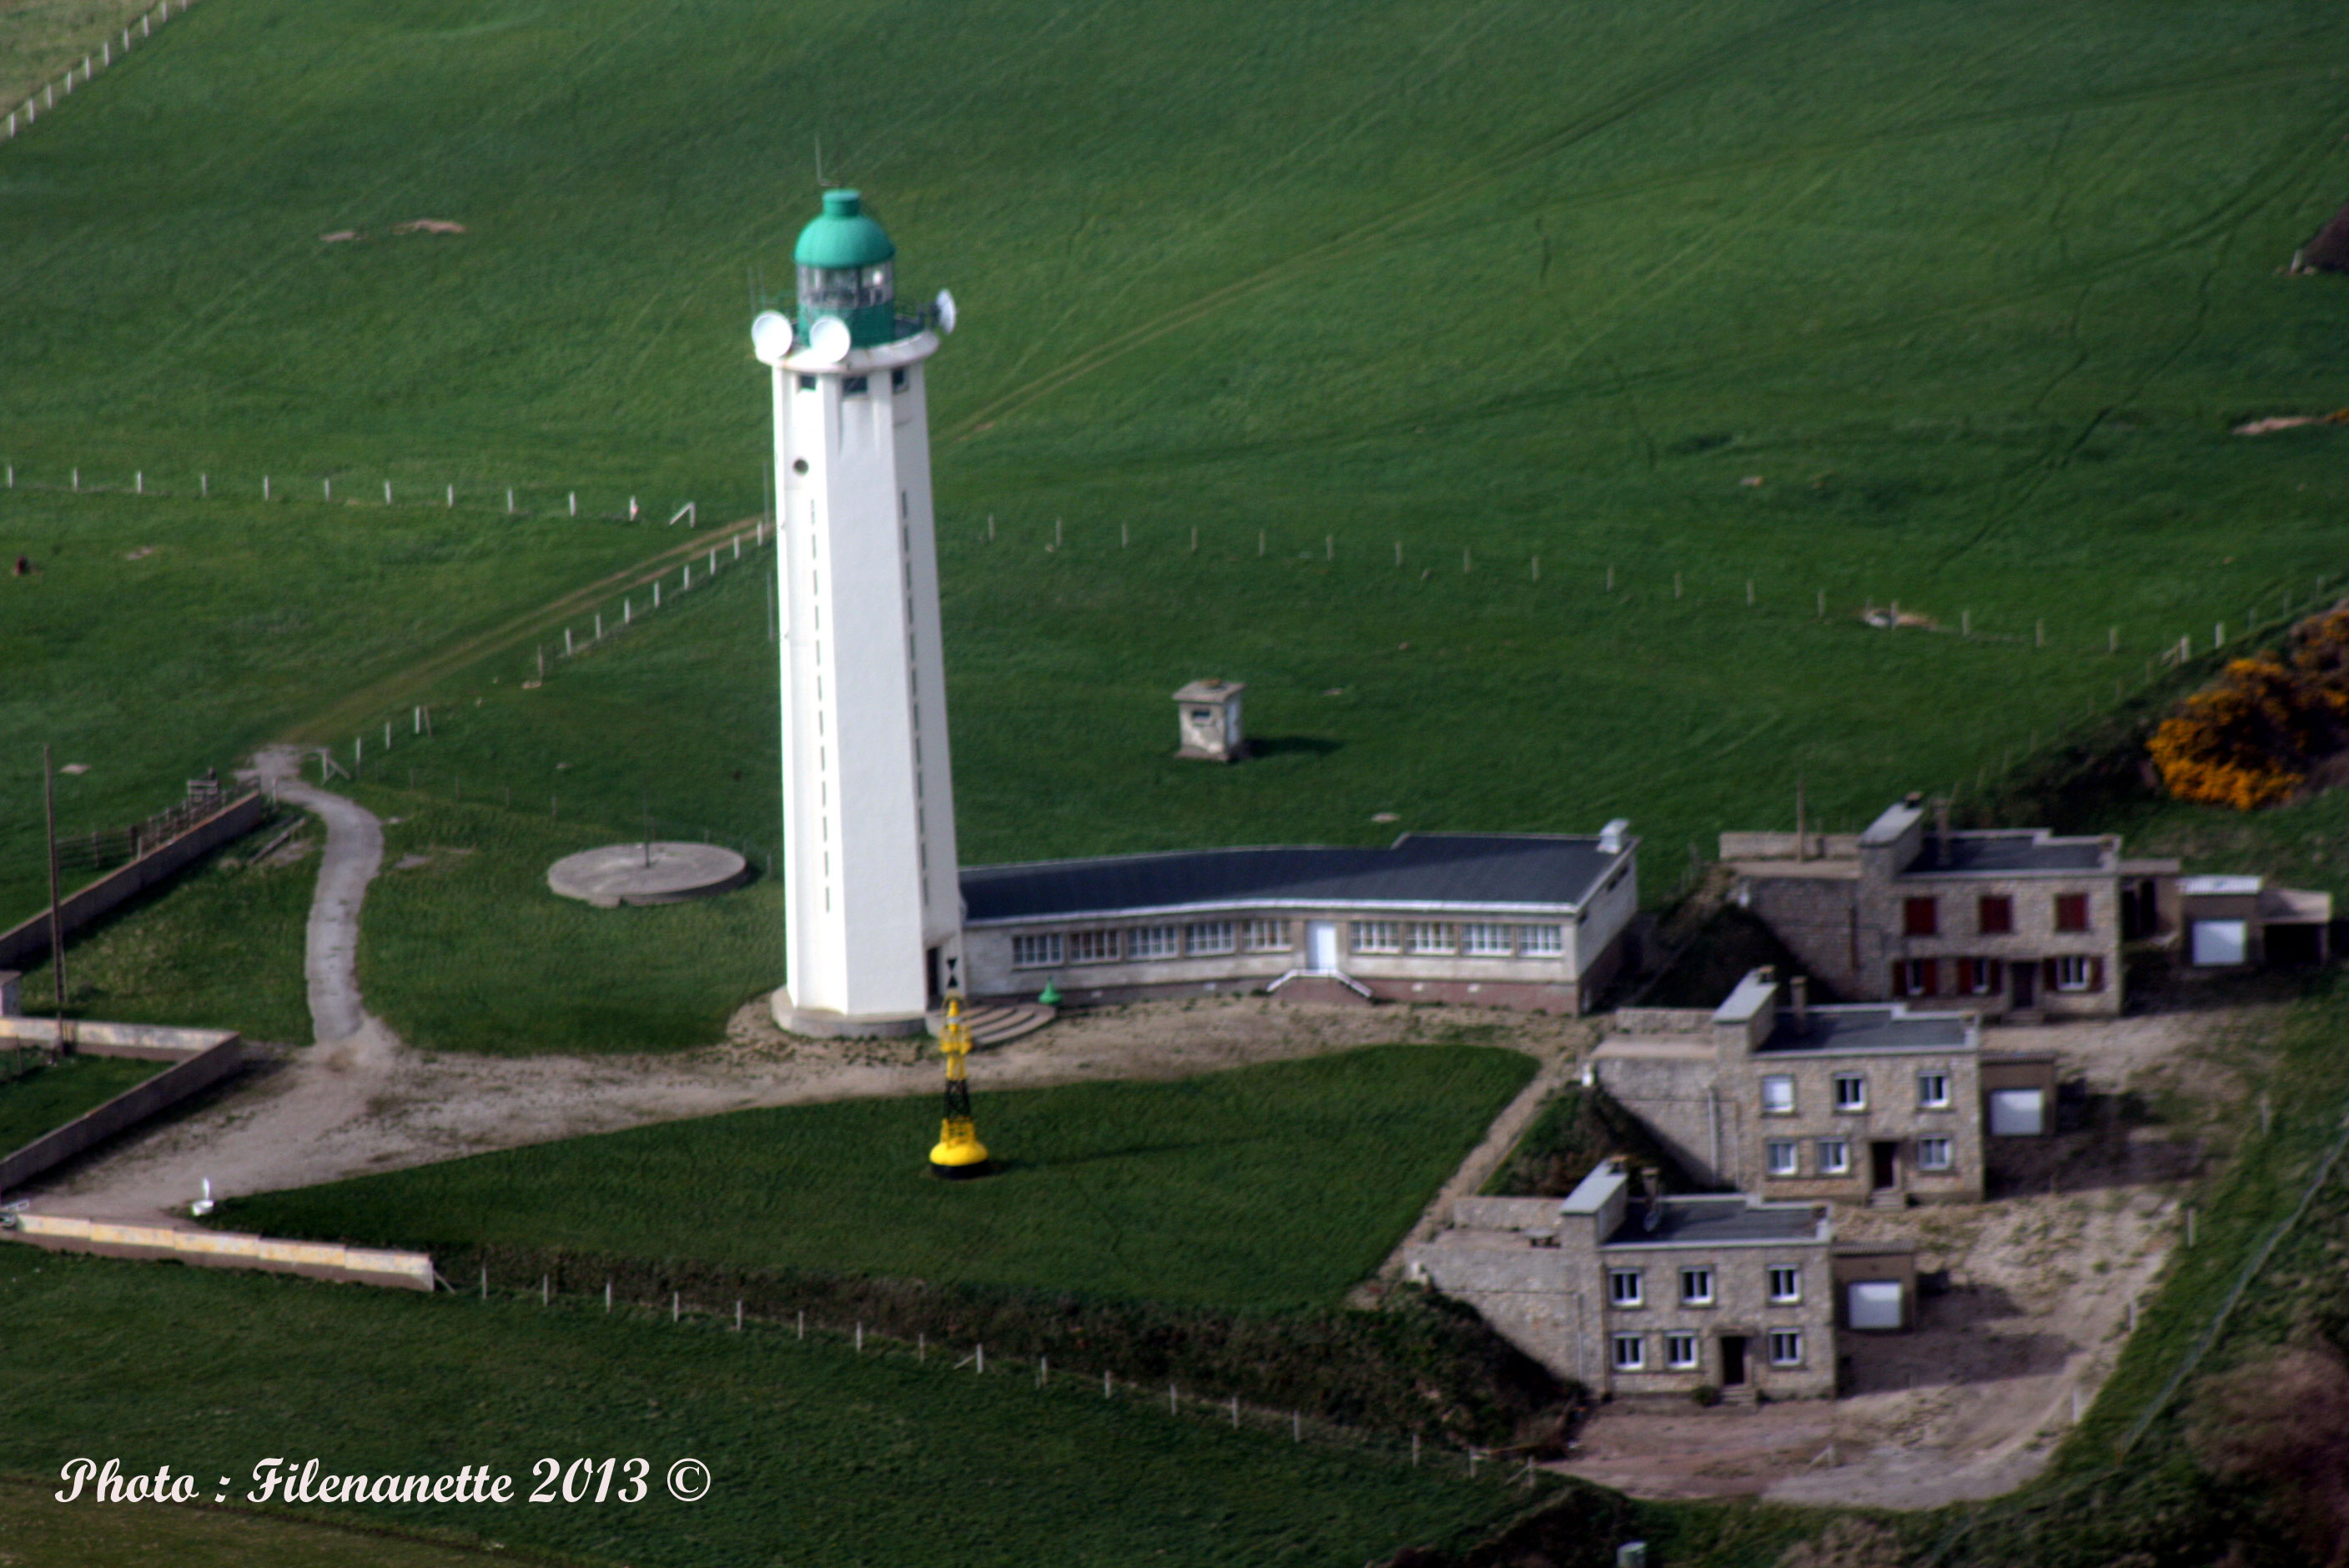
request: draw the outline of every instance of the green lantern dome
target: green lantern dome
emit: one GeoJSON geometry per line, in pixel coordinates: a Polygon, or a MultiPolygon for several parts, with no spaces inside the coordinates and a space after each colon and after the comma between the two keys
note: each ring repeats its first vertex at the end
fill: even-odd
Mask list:
{"type": "Polygon", "coordinates": [[[807,340],[819,319],[834,315],[849,325],[854,346],[869,347],[891,342],[900,335],[894,305],[894,244],[879,222],[862,211],[860,192],[851,190],[825,191],[823,213],[804,227],[796,243],[798,324],[802,341],[807,340]]]}
{"type": "Polygon", "coordinates": [[[861,192],[852,190],[830,190],[823,193],[823,211],[803,228],[795,244],[794,260],[800,267],[831,270],[864,267],[893,260],[896,249],[883,227],[861,210],[861,192]]]}

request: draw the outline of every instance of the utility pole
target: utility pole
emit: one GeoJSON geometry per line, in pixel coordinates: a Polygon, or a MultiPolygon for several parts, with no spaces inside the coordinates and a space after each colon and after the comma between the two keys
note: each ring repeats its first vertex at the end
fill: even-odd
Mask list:
{"type": "Polygon", "coordinates": [[[47,875],[50,899],[52,961],[57,1032],[53,1056],[61,1057],[65,1050],[67,975],[61,908],[51,748],[44,743],[43,755],[47,875]]]}

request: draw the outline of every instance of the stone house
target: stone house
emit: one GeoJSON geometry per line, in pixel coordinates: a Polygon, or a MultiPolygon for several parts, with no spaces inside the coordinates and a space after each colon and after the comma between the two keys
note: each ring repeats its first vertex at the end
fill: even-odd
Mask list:
{"type": "Polygon", "coordinates": [[[1832,1396],[1837,1388],[1837,1264],[1831,1217],[1816,1204],[1759,1202],[1744,1196],[1633,1196],[1631,1177],[1618,1161],[1607,1161],[1564,1198],[1471,1198],[1455,1204],[1453,1226],[1406,1253],[1407,1275],[1475,1307],[1499,1332],[1558,1375],[1577,1379],[1600,1397],[1683,1395],[1710,1385],[1732,1401],[1832,1396]]]}
{"type": "MultiPolygon", "coordinates": [[[[1984,1190],[1982,1069],[1979,1021],[1969,1012],[1913,1009],[1909,1004],[1811,1006],[1799,979],[1784,987],[1767,968],[1755,970],[1712,1014],[1681,1010],[1619,1013],[1618,1028],[1593,1051],[1585,1076],[1644,1122],[1694,1180],[1775,1199],[1887,1204],[1980,1201],[1984,1190]]],[[[2045,1066],[2052,1096],[2052,1058],[2032,1057],[2045,1066]]]]}
{"type": "Polygon", "coordinates": [[[1597,835],[1405,835],[1386,848],[1282,847],[1217,850],[972,868],[962,872],[965,985],[975,998],[1036,995],[1049,981],[1073,1005],[1229,992],[1275,991],[1339,999],[1458,1002],[1568,1013],[1582,1013],[1623,963],[1639,903],[1635,841],[1619,820],[1597,835]]]}
{"type": "Polygon", "coordinates": [[[1932,814],[1913,796],[1888,809],[1858,836],[1726,832],[1721,839],[1721,857],[1735,875],[1733,899],[1764,921],[1811,973],[1847,1001],[1927,999],[1987,1015],[2042,1018],[2117,1016],[2122,1006],[2121,948],[2125,937],[2158,935],[2176,861],[2123,861],[2116,836],[2064,837],[2043,829],[1952,830],[1944,807],[1932,814]]]}

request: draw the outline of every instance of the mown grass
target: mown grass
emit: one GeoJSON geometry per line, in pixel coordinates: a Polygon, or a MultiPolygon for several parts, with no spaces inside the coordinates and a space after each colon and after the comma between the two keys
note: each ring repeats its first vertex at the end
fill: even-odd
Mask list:
{"type": "Polygon", "coordinates": [[[1381,1557],[1400,1541],[1462,1538],[1528,1501],[1492,1464],[1471,1484],[1456,1461],[1423,1466],[1213,1418],[1168,1416],[1162,1389],[1102,1398],[1099,1383],[1036,1386],[1031,1368],[992,1360],[987,1376],[892,1346],[856,1356],[842,1338],[755,1324],[740,1336],[710,1318],[601,1310],[600,1303],[381,1293],[295,1280],[84,1260],[0,1246],[0,1311],[39,1355],[0,1357],[0,1468],[45,1476],[75,1454],[119,1455],[126,1467],[244,1479],[263,1456],[313,1456],[337,1473],[451,1473],[463,1463],[512,1475],[526,1496],[540,1456],[647,1458],[651,1494],[637,1505],[372,1505],[335,1510],[339,1516],[656,1568],[833,1568],[947,1559],[973,1564],[1327,1564],[1381,1557]],[[672,1461],[691,1455],[710,1467],[710,1494],[690,1506],[671,1500],[661,1482],[672,1461]]]}
{"type": "Polygon", "coordinates": [[[119,30],[128,26],[135,32],[139,17],[153,8],[148,0],[9,0],[0,12],[0,109],[12,108],[38,88],[57,80],[71,64],[77,68],[86,55],[97,53],[105,40],[120,48],[119,30]]]}
{"type": "Polygon", "coordinates": [[[140,1059],[69,1054],[44,1066],[34,1050],[17,1049],[0,1052],[0,1152],[14,1150],[161,1071],[161,1064],[140,1059]]]}
{"type": "Polygon", "coordinates": [[[734,1009],[781,983],[780,883],[769,876],[719,896],[670,905],[599,909],[554,894],[545,882],[548,867],[566,854],[634,835],[630,829],[568,822],[496,803],[462,803],[367,785],[354,793],[385,820],[385,869],[370,889],[362,916],[358,978],[367,1006],[413,1047],[503,1054],[555,1050],[586,1054],[669,1049],[718,1043],[734,1009]]]}
{"type": "Polygon", "coordinates": [[[264,1563],[274,1568],[478,1568],[483,1554],[469,1547],[401,1537],[380,1528],[355,1532],[303,1521],[214,1507],[88,1504],[60,1505],[54,1500],[62,1484],[54,1476],[43,1480],[0,1477],[0,1539],[5,1539],[14,1568],[246,1568],[264,1563]]]}
{"type": "MultiPolygon", "coordinates": [[[[827,177],[862,182],[899,241],[908,296],[951,283],[967,308],[934,376],[950,676],[965,856],[980,861],[1262,839],[1365,841],[1403,828],[1585,829],[1629,810],[1650,843],[1651,888],[1721,827],[1787,826],[1798,774],[1822,824],[1852,826],[1904,789],[1971,784],[2141,678],[2155,649],[2315,593],[2344,490],[2333,429],[2234,438],[2239,415],[2333,406],[2344,362],[2341,284],[2275,273],[2349,189],[2335,55],[2349,20],[2292,1],[1971,6],[1692,0],[1662,26],[1641,6],[1190,4],[1069,20],[1030,0],[999,0],[916,26],[891,12],[717,0],[452,10],[442,0],[257,2],[197,12],[0,158],[0,334],[16,354],[0,411],[23,483],[146,470],[151,484],[289,469],[360,495],[460,489],[460,527],[492,540],[507,482],[533,507],[696,499],[723,516],[760,505],[766,391],[742,339],[754,293],[780,287],[822,140],[827,177]],[[1179,768],[1169,757],[1168,692],[1206,672],[1247,680],[1263,758],[1237,769],[1179,768]],[[1868,632],[1852,612],[1896,599],[1944,631],[1868,632]],[[391,235],[388,225],[424,215],[466,222],[464,235],[391,235]],[[848,91],[883,57],[891,91],[848,91]]],[[[751,799],[725,830],[756,836],[771,812],[751,799]]],[[[482,552],[478,578],[524,568],[482,552]]]]}
{"type": "Polygon", "coordinates": [[[312,1188],[238,1199],[221,1212],[236,1228],[443,1250],[515,1243],[617,1254],[1032,1287],[1251,1310],[1330,1305],[1373,1269],[1535,1068],[1529,1057],[1488,1047],[1393,1047],[1236,1069],[1171,1083],[1114,1083],[990,1092],[983,1058],[973,1068],[979,1132],[1004,1169],[978,1183],[938,1183],[926,1171],[939,1117],[933,1096],[745,1111],[513,1150],[312,1188]]]}
{"type": "MultiPolygon", "coordinates": [[[[284,824],[273,823],[188,871],[76,938],[67,954],[68,1016],[111,1021],[233,1029],[254,1040],[302,1045],[313,1037],[304,964],[307,918],[315,890],[320,830],[313,825],[295,833],[261,863],[246,858],[278,838],[284,824]]],[[[54,1012],[52,972],[46,957],[26,971],[22,992],[24,1010],[36,1015],[54,1012]]]]}

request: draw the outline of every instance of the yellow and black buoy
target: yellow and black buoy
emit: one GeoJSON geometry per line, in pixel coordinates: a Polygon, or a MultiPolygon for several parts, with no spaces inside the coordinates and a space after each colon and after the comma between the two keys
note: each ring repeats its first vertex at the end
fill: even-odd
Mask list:
{"type": "Polygon", "coordinates": [[[988,1150],[976,1135],[966,1074],[966,1059],[972,1047],[967,1026],[962,1023],[959,995],[948,995],[946,1020],[939,1045],[946,1060],[945,1116],[939,1140],[930,1154],[929,1173],[943,1180],[970,1180],[991,1173],[992,1168],[988,1150]]]}

